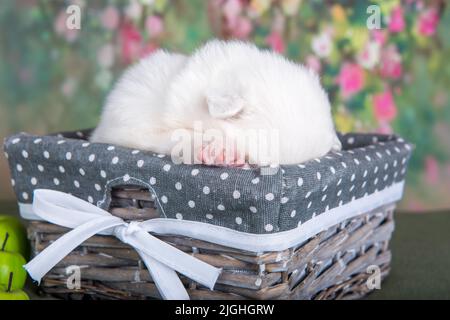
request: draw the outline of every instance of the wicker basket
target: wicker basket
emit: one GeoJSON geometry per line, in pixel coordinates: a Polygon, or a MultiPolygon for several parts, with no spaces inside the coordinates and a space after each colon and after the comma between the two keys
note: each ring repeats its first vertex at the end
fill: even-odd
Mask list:
{"type": "MultiPolygon", "coordinates": [[[[412,146],[401,138],[393,135],[353,134],[339,135],[344,149],[298,165],[281,166],[271,174],[263,174],[262,168],[220,168],[207,166],[175,164],[167,156],[120,147],[86,142],[90,131],[46,136],[35,136],[23,133],[9,137],[4,144],[22,217],[29,220],[29,236],[35,256],[68,231],[61,226],[73,226],[64,222],[57,226],[40,220],[32,203],[38,189],[46,189],[82,202],[88,202],[126,221],[145,221],[157,228],[147,230],[164,242],[155,239],[167,252],[169,248],[166,243],[175,247],[168,259],[184,252],[198,258],[181,266],[170,267],[171,275],[175,276],[174,269],[191,276],[190,269],[203,275],[198,264],[206,266],[220,276],[215,283],[205,282],[204,278],[179,276],[191,299],[357,299],[374,289],[377,265],[382,279],[388,274],[391,257],[388,244],[394,227],[393,216],[394,204],[401,198],[412,146]]],[[[47,262],[46,272],[57,263],[42,280],[41,287],[47,293],[70,299],[89,297],[93,299],[134,299],[161,298],[158,288],[163,280],[173,284],[166,276],[157,279],[157,286],[137,252],[113,232],[111,236],[97,234],[80,245],[85,237],[75,244],[79,246],[62,260],[53,261],[41,258],[47,262]],[[80,267],[81,289],[69,289],[67,283],[72,274],[65,268],[74,265],[80,267]]],[[[40,279],[43,274],[33,272],[29,272],[34,279],[40,279]]],[[[63,210],[49,209],[53,214],[67,212],[63,210]]],[[[62,222],[45,217],[45,221],[62,222]]],[[[128,228],[140,224],[126,224],[128,228]]],[[[173,260],[166,260],[166,268],[173,260]]]]}
{"type": "MultiPolygon", "coordinates": [[[[394,227],[393,216],[394,204],[388,204],[343,222],[320,233],[301,244],[283,251],[254,253],[226,247],[190,238],[178,236],[157,236],[162,240],[214,266],[224,268],[213,291],[203,287],[186,278],[181,278],[192,299],[358,299],[371,291],[366,282],[371,275],[367,267],[375,265],[380,268],[382,279],[388,274],[391,255],[388,244],[394,227]]],[[[88,297],[94,299],[137,299],[160,298],[157,288],[134,250],[113,237],[107,236],[94,236],[61,261],[43,280],[40,285],[44,292],[67,299],[79,299],[88,297]],[[66,267],[71,265],[81,266],[82,284],[79,290],[68,289],[66,267]]],[[[145,190],[115,188],[112,193],[113,199],[109,211],[113,214],[127,220],[140,220],[158,217],[150,193],[145,190]]],[[[35,255],[68,230],[48,223],[34,221],[29,224],[29,235],[35,255]]]]}

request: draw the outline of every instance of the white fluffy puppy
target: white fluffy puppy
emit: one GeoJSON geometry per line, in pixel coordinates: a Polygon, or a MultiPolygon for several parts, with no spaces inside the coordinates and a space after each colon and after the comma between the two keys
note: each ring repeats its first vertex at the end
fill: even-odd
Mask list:
{"type": "Polygon", "coordinates": [[[165,125],[163,119],[166,110],[166,98],[169,87],[174,78],[185,64],[187,57],[183,55],[169,53],[162,50],[158,51],[140,61],[126,70],[107,97],[99,124],[90,137],[90,141],[94,142],[107,143],[145,150],[149,150],[160,153],[169,153],[172,145],[171,141],[171,131],[165,125]]]}
{"type": "Polygon", "coordinates": [[[90,140],[97,142],[105,142],[170,154],[175,144],[171,139],[172,134],[181,128],[193,134],[197,124],[201,123],[203,133],[213,129],[224,134],[224,140],[216,139],[194,148],[194,153],[201,162],[208,164],[226,165],[241,164],[246,161],[252,164],[265,165],[275,161],[284,164],[300,163],[323,155],[333,149],[337,150],[341,148],[332,120],[329,102],[316,74],[302,66],[294,63],[273,52],[261,50],[251,44],[233,41],[227,42],[215,40],[208,43],[188,58],[159,52],[147,58],[127,71],[108,97],[101,121],[90,140]],[[250,145],[254,143],[269,147],[269,151],[250,145]],[[254,139],[254,132],[266,132],[258,138],[254,139]],[[267,142],[276,133],[276,141],[267,142]],[[237,140],[245,140],[244,146],[237,140]]]}

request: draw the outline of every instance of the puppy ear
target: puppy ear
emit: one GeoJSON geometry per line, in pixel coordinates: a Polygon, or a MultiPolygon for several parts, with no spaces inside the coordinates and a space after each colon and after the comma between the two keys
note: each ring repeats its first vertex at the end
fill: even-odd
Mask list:
{"type": "Polygon", "coordinates": [[[206,101],[210,115],[215,118],[223,119],[235,116],[237,114],[243,110],[244,106],[244,100],[241,95],[237,91],[233,92],[229,92],[221,90],[209,90],[206,96],[206,101]]]}

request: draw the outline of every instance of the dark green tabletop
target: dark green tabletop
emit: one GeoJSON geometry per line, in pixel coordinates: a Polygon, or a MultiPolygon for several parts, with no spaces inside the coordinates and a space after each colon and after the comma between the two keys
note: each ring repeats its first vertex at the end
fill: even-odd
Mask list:
{"type": "Polygon", "coordinates": [[[382,285],[380,290],[370,295],[369,299],[450,299],[450,210],[445,212],[431,212],[418,214],[396,213],[395,219],[396,225],[391,245],[393,257],[391,273],[382,285]]]}
{"type": "MultiPolygon", "coordinates": [[[[432,212],[419,214],[403,213],[396,213],[396,228],[391,245],[393,256],[391,273],[382,284],[380,289],[370,295],[367,299],[450,299],[450,211],[445,212],[432,212]]],[[[0,214],[17,214],[17,206],[13,203],[0,202],[0,214]]]]}

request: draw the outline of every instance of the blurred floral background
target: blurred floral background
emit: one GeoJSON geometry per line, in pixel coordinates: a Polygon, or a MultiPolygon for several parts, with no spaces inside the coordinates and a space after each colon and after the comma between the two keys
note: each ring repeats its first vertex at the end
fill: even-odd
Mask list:
{"type": "MultiPolygon", "coordinates": [[[[5,0],[0,2],[0,138],[19,131],[42,134],[62,130],[72,130],[96,126],[104,97],[122,70],[129,64],[161,47],[189,54],[207,40],[214,37],[249,40],[261,47],[270,48],[306,65],[318,72],[329,93],[337,126],[340,131],[370,131],[398,133],[416,145],[411,165],[405,197],[401,204],[402,209],[418,211],[450,207],[450,62],[450,5],[445,6],[445,1],[399,0],[348,1],[266,0],[140,0],[122,1],[108,0],[88,1],[5,0]],[[67,9],[72,3],[81,9],[81,30],[70,30],[66,27],[67,9]],[[373,12],[372,4],[381,13],[381,27],[370,31],[366,22],[373,12]]],[[[13,199],[9,175],[5,159],[0,155],[0,199],[13,199]]]]}

